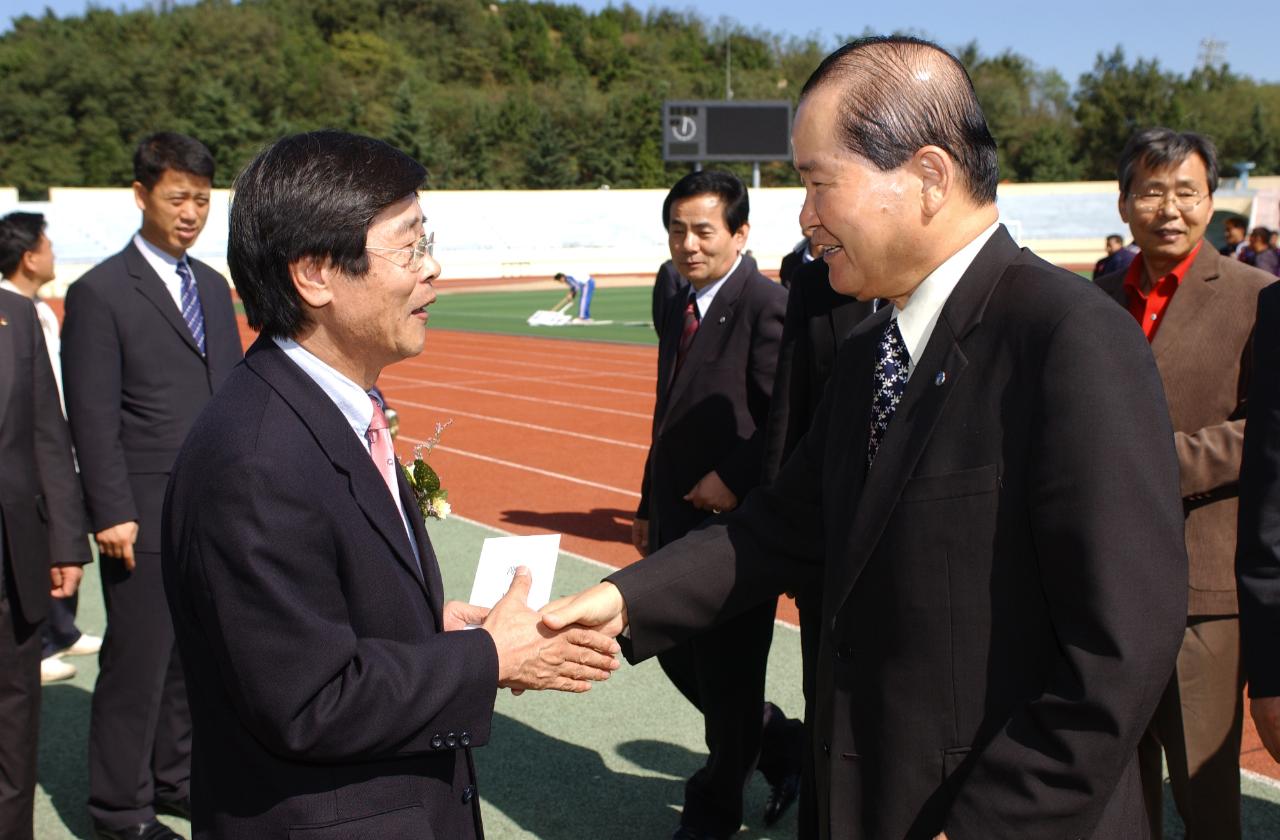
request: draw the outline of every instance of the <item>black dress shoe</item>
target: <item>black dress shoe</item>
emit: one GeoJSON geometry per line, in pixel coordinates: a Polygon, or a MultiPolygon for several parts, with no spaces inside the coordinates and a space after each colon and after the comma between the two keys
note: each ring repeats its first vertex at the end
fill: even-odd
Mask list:
{"type": "Polygon", "coordinates": [[[797,799],[801,784],[801,776],[798,772],[786,776],[780,783],[770,786],[770,792],[766,802],[763,820],[765,826],[772,826],[778,822],[785,813],[797,799]]]}
{"type": "Polygon", "coordinates": [[[677,827],[672,836],[672,840],[727,840],[727,836],[702,831],[702,830],[682,824],[677,827]]]}
{"type": "Polygon", "coordinates": [[[157,813],[162,814],[179,817],[189,821],[191,820],[191,805],[189,797],[184,797],[180,799],[166,800],[158,800],[153,804],[157,813]]]}
{"type": "Polygon", "coordinates": [[[114,829],[105,827],[95,823],[94,828],[94,835],[97,840],[184,840],[184,838],[157,820],[153,819],[136,825],[114,829]]]}

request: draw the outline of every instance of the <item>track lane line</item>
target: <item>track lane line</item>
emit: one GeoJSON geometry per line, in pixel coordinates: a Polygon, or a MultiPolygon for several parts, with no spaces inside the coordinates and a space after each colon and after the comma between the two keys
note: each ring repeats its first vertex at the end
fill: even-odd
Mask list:
{"type": "Polygon", "coordinates": [[[652,412],[645,413],[585,405],[580,403],[575,403],[528,396],[465,386],[455,386],[447,383],[431,382],[419,382],[415,385],[407,385],[403,387],[424,387],[447,388],[483,395],[534,402],[545,405],[553,405],[583,411],[590,411],[629,417],[652,421],[652,412]]]}
{"type": "Polygon", "coordinates": [[[395,405],[442,412],[442,413],[510,426],[567,437],[571,437],[598,443],[647,451],[650,447],[646,444],[635,443],[557,428],[464,411],[446,407],[397,399],[395,405]]]}
{"type": "MultiPolygon", "coordinates": [[[[482,461],[563,481],[603,490],[636,499],[640,499],[640,493],[600,483],[497,458],[456,448],[437,445],[434,450],[482,461]]],[[[414,444],[425,444],[426,441],[401,435],[397,439],[414,444]]]]}

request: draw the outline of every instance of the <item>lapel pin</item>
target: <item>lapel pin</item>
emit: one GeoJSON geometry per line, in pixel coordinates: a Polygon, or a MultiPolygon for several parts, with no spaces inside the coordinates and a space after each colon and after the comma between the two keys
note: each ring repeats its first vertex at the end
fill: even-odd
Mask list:
{"type": "Polygon", "coordinates": [[[946,373],[943,371],[939,371],[936,375],[934,382],[935,386],[941,386],[945,383],[946,379],[946,373]]]}
{"type": "Polygon", "coordinates": [[[721,315],[718,322],[720,324],[724,324],[726,321],[726,317],[727,316],[721,315]]]}
{"type": "Polygon", "coordinates": [[[8,320],[5,316],[0,316],[0,327],[7,326],[8,324],[8,320]]]}

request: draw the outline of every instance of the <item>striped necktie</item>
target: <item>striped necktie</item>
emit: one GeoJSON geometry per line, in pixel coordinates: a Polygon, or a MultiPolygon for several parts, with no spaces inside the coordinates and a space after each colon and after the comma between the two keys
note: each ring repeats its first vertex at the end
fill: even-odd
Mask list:
{"type": "Polygon", "coordinates": [[[184,257],[177,264],[176,269],[181,281],[181,305],[183,317],[202,356],[206,353],[205,325],[202,307],[193,275],[184,257]]]}
{"type": "Polygon", "coordinates": [[[691,291],[684,312],[683,326],[679,341],[675,371],[678,372],[682,366],[685,358],[700,324],[700,314],[696,302],[695,293],[691,291]]]}

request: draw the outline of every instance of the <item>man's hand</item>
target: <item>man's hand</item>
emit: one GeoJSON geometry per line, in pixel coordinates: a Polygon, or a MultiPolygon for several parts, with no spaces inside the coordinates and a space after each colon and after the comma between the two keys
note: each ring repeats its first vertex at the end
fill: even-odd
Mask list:
{"type": "Polygon", "coordinates": [[[541,610],[543,623],[553,631],[575,625],[591,628],[607,636],[615,637],[627,626],[628,622],[625,603],[618,588],[613,583],[603,582],[572,596],[568,596],[552,602],[541,610]]]}
{"type": "Polygon", "coordinates": [[[1250,702],[1250,712],[1258,733],[1267,751],[1276,762],[1280,762],[1280,696],[1252,698],[1250,702]]]}
{"type": "Polygon", "coordinates": [[[98,545],[99,551],[104,556],[122,559],[126,570],[131,572],[135,567],[133,546],[136,541],[138,532],[138,524],[135,520],[118,524],[102,530],[95,534],[95,539],[98,545]]]}
{"type": "Polygon", "coordinates": [[[550,689],[577,692],[587,692],[592,681],[603,681],[620,666],[614,656],[621,649],[612,637],[596,631],[577,626],[552,629],[543,622],[542,617],[526,605],[532,578],[527,568],[519,567],[507,594],[491,609],[481,625],[493,636],[499,660],[498,685],[515,690],[550,689]]]}
{"type": "Polygon", "coordinates": [[[728,512],[737,506],[738,500],[735,494],[726,486],[714,470],[705,475],[683,498],[696,508],[714,513],[728,512]]]}
{"type": "Polygon", "coordinates": [[[649,524],[648,520],[636,518],[632,523],[632,543],[642,557],[648,555],[649,537],[649,524]]]}
{"type": "Polygon", "coordinates": [[[51,596],[57,598],[68,598],[75,594],[82,578],[83,570],[80,565],[70,564],[51,565],[51,596]]]}
{"type": "Polygon", "coordinates": [[[480,626],[491,611],[487,608],[460,601],[449,601],[444,604],[443,613],[443,627],[446,632],[464,629],[468,626],[480,626]]]}

